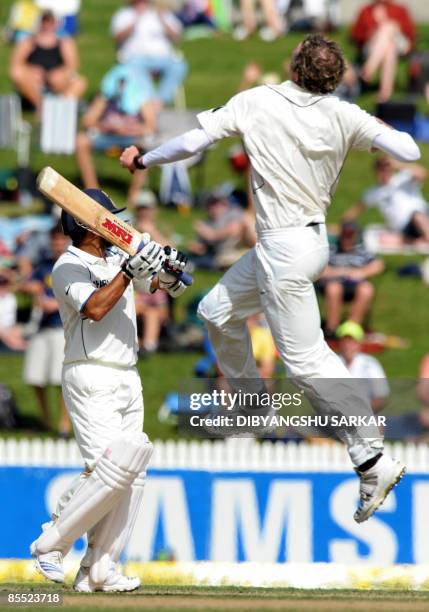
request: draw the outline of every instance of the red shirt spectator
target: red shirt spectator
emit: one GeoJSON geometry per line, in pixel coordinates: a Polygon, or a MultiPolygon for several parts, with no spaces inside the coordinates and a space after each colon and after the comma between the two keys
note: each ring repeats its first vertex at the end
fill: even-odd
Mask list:
{"type": "Polygon", "coordinates": [[[351,35],[353,40],[360,45],[365,44],[373,36],[379,25],[379,21],[377,18],[377,11],[381,5],[387,14],[388,19],[397,23],[402,33],[409,41],[412,47],[414,46],[416,35],[415,25],[408,10],[405,6],[386,0],[375,0],[375,1],[363,7],[360,11],[352,29],[351,35]]]}

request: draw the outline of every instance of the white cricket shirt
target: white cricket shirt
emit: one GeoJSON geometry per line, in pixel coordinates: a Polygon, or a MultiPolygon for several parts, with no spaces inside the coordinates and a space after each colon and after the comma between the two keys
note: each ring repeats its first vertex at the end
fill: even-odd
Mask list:
{"type": "Polygon", "coordinates": [[[396,231],[402,231],[411,219],[413,213],[418,212],[428,213],[428,206],[422,195],[420,184],[408,170],[402,170],[391,177],[387,184],[373,187],[367,190],[363,197],[363,203],[369,207],[373,206],[378,208],[385,218],[389,228],[396,231]]]}
{"type": "Polygon", "coordinates": [[[372,356],[364,353],[358,353],[350,364],[347,365],[343,357],[341,358],[353,378],[358,379],[366,386],[370,399],[382,398],[386,398],[390,395],[390,390],[386,375],[382,366],[378,360],[372,356]]]}
{"type": "Polygon", "coordinates": [[[309,222],[324,222],[327,210],[338,182],[340,173],[347,154],[351,148],[369,150],[375,137],[386,128],[373,117],[356,105],[343,101],[332,95],[316,95],[306,91],[291,81],[287,81],[279,85],[268,85],[254,88],[240,93],[232,98],[225,106],[202,112],[197,117],[201,126],[212,140],[235,135],[242,137],[252,168],[252,182],[256,212],[257,232],[269,229],[306,226],[309,222]]]}
{"type": "Polygon", "coordinates": [[[65,340],[65,353],[64,364],[85,361],[94,361],[113,366],[126,367],[136,364],[138,346],[137,337],[135,305],[132,282],[127,288],[115,306],[98,322],[85,317],[82,312],[87,301],[96,290],[106,285],[118,274],[124,255],[115,249],[108,249],[105,259],[96,257],[70,245],[67,250],[58,260],[54,266],[52,276],[53,290],[59,305],[59,311],[64,328],[65,340]]]}

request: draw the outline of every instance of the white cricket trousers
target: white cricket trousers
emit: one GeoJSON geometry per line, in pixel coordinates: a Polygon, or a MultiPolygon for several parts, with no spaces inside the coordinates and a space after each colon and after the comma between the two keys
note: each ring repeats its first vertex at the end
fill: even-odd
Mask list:
{"type": "MultiPolygon", "coordinates": [[[[86,467],[85,472],[75,479],[70,487],[61,497],[56,508],[55,515],[59,516],[76,491],[84,484],[85,480],[110,442],[124,432],[142,432],[144,409],[141,380],[136,368],[116,368],[94,362],[79,362],[63,366],[62,377],[62,388],[64,400],[72,422],[77,443],[86,467]]],[[[92,551],[103,531],[103,525],[108,522],[112,531],[111,561],[117,562],[131,535],[139,508],[142,502],[146,473],[138,475],[129,492],[125,493],[117,506],[88,532],[88,549],[80,565],[90,567],[92,560],[92,551]]]]}
{"type": "MultiPolygon", "coordinates": [[[[309,227],[268,230],[261,233],[257,244],[229,269],[217,284],[200,303],[198,313],[207,326],[210,340],[217,357],[220,369],[227,378],[260,379],[252,351],[251,341],[246,322],[248,317],[260,312],[264,313],[288,375],[299,380],[299,386],[303,385],[316,411],[320,413],[332,412],[357,415],[372,415],[368,399],[358,392],[350,374],[337,355],[328,347],[323,335],[318,304],[313,284],[327,265],[329,253],[326,226],[323,224],[309,227]]],[[[343,431],[337,433],[346,444],[353,464],[358,466],[382,451],[383,443],[377,428],[370,439],[357,432],[343,431]]]]}

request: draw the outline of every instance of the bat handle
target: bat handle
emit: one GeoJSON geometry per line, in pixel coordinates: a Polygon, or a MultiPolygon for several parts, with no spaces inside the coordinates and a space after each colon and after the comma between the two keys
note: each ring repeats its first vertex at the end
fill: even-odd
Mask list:
{"type": "MultiPolygon", "coordinates": [[[[175,276],[182,282],[187,286],[191,286],[193,283],[193,277],[187,273],[183,271],[181,272],[177,272],[169,268],[168,263],[163,268],[165,271],[175,276]]],[[[171,246],[168,246],[164,247],[164,252],[165,252],[167,256],[169,256],[171,252],[171,246]]]]}
{"type": "Polygon", "coordinates": [[[193,283],[193,277],[189,274],[185,272],[182,272],[178,274],[178,278],[187,286],[191,286],[193,283]]]}

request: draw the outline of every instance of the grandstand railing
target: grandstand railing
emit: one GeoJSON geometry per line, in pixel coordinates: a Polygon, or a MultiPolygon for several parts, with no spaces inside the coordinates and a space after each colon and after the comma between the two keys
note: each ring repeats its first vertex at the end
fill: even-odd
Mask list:
{"type": "MultiPolygon", "coordinates": [[[[351,471],[352,469],[345,447],[341,444],[323,441],[319,443],[297,442],[259,442],[249,438],[210,441],[158,440],[154,442],[155,451],[150,467],[160,469],[198,469],[214,471],[220,470],[239,471],[269,471],[288,472],[305,471],[338,472],[351,471]]],[[[82,467],[82,460],[75,440],[70,441],[46,439],[26,439],[4,438],[0,440],[0,466],[33,466],[82,467]]],[[[425,444],[417,444],[396,442],[386,446],[391,454],[404,461],[410,472],[429,473],[429,446],[425,444]]]]}

